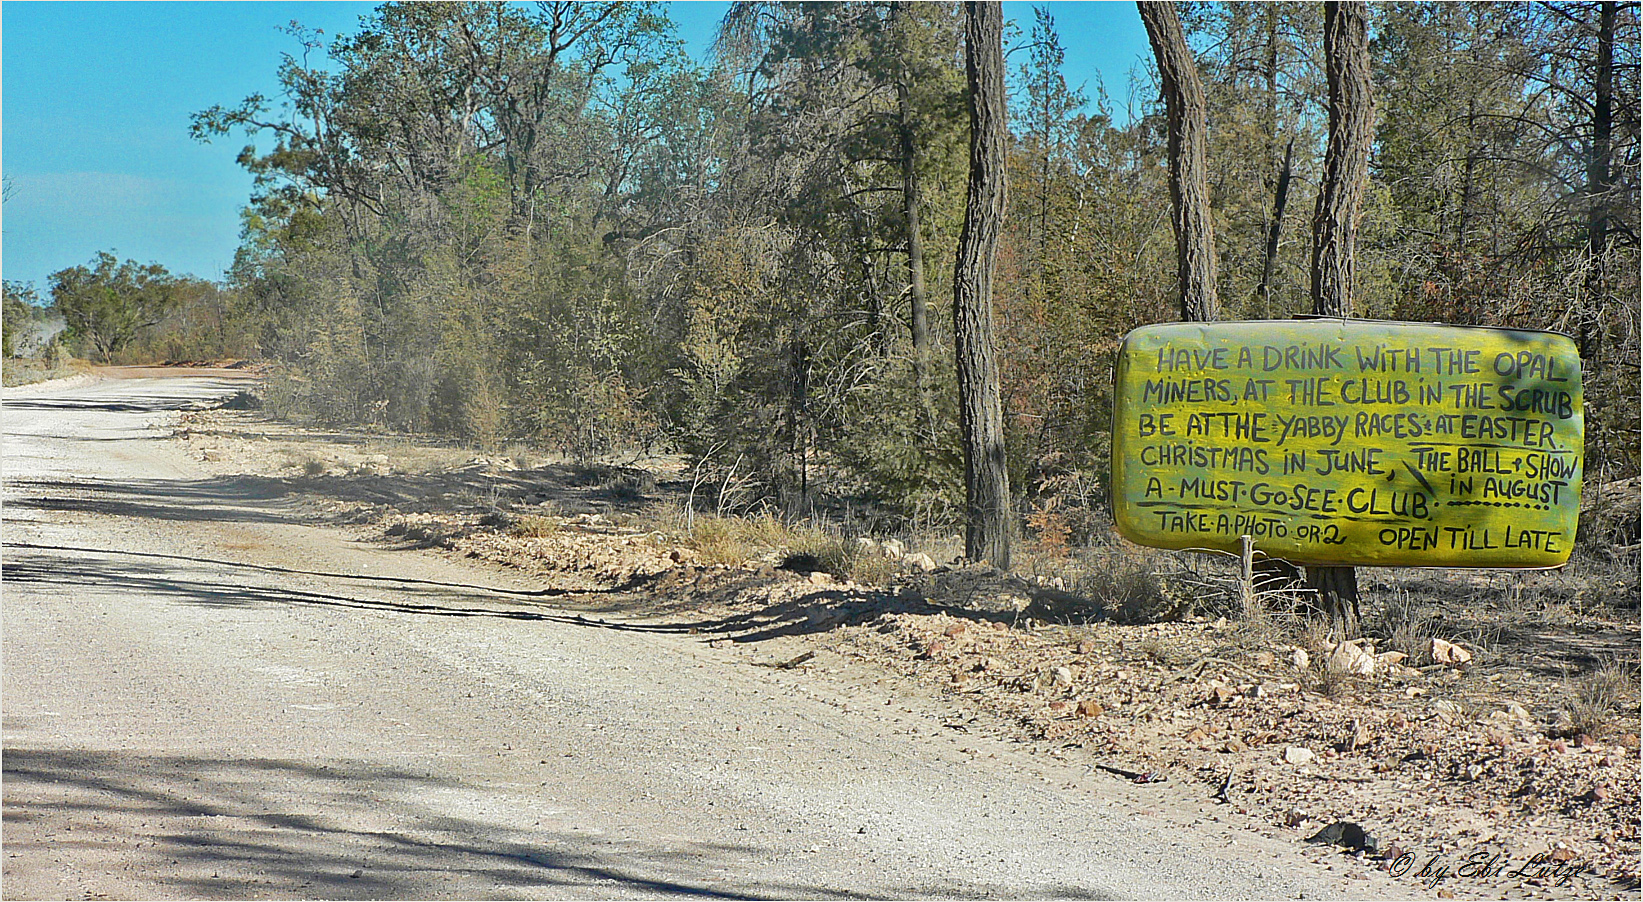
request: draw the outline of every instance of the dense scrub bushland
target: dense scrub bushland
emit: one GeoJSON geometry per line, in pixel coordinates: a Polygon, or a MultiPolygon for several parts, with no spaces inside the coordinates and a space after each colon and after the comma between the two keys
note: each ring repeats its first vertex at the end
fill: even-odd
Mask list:
{"type": "MultiPolygon", "coordinates": [[[[193,133],[208,141],[249,133],[240,162],[257,177],[240,249],[219,306],[149,346],[158,357],[190,356],[191,342],[262,353],[279,364],[270,400],[289,415],[445,434],[486,446],[519,440],[581,458],[662,446],[687,454],[693,480],[720,510],[773,504],[790,513],[832,504],[934,527],[953,521],[961,495],[950,333],[951,263],[962,217],[966,143],[960,22],[954,4],[742,4],[727,14],[710,67],[683,55],[661,6],[554,2],[535,6],[388,3],[330,42],[300,28],[281,72],[283,104],[259,96],[197,114],[193,133]]],[[[1360,316],[1565,330],[1578,339],[1587,371],[1588,484],[1638,473],[1638,8],[1618,4],[1377,4],[1373,48],[1378,130],[1358,246],[1357,305],[1360,316]]],[[[1053,18],[1040,10],[1012,74],[1010,204],[995,285],[1011,468],[1023,517],[1054,543],[1087,537],[1105,479],[1111,354],[1128,328],[1171,318],[1174,274],[1162,109],[1147,71],[1137,68],[1120,115],[1102,85],[1067,85],[1053,18]]],[[[1308,237],[1326,130],[1319,5],[1192,4],[1184,17],[1208,91],[1212,202],[1225,316],[1282,318],[1307,309],[1308,237]]]]}

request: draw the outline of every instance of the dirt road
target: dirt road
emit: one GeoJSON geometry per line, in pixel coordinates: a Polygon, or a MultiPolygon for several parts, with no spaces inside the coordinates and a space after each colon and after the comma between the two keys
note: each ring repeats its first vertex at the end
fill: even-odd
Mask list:
{"type": "Polygon", "coordinates": [[[491,898],[672,896],[785,897],[1323,898],[1408,892],[1390,884],[1344,881],[1276,845],[1208,823],[1183,827],[1180,812],[1056,788],[976,738],[979,755],[939,739],[938,713],[865,683],[850,698],[804,674],[760,668],[697,637],[639,624],[594,623],[558,609],[540,587],[422,553],[382,550],[310,524],[276,488],[252,478],[209,476],[165,439],[182,407],[239,390],[235,379],[189,377],[68,382],[8,391],[4,404],[3,888],[5,898],[491,898]]]}

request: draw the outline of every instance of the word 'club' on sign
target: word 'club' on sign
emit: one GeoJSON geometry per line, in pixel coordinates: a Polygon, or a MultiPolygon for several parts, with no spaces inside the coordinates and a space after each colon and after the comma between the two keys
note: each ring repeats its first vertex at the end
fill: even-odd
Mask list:
{"type": "Polygon", "coordinates": [[[1124,337],[1115,371],[1111,498],[1119,532],[1133,542],[1158,548],[1237,551],[1245,534],[1268,556],[1314,565],[1545,568],[1566,564],[1575,538],[1582,477],[1584,430],[1580,359],[1569,337],[1546,332],[1338,319],[1164,324],[1139,328],[1124,337]]]}

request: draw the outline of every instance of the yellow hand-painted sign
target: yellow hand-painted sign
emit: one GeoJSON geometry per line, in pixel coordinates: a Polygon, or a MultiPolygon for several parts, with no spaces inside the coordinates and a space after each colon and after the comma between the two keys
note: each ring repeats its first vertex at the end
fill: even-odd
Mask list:
{"type": "Polygon", "coordinates": [[[1566,563],[1575,538],[1582,476],[1584,430],[1580,359],[1571,339],[1554,333],[1335,319],[1165,324],[1136,329],[1124,338],[1116,370],[1112,452],[1112,505],[1120,533],[1139,544],[1165,548],[1237,551],[1243,534],[1268,556],[1317,565],[1553,568],[1566,563]]]}

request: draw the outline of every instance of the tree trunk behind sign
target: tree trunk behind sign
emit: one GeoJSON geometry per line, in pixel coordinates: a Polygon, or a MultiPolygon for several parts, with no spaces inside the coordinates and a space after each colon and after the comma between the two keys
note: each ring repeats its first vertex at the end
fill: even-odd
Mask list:
{"type": "Polygon", "coordinates": [[[1006,119],[1001,8],[999,2],[965,2],[967,79],[971,130],[968,194],[954,277],[954,333],[965,462],[967,511],[966,557],[1005,569],[1010,565],[1010,506],[1002,421],[999,378],[993,347],[992,302],[992,268],[1005,203],[1006,119]]]}
{"type": "MultiPolygon", "coordinates": [[[[1324,35],[1329,105],[1329,139],[1313,228],[1314,243],[1311,270],[1311,285],[1314,315],[1351,316],[1356,229],[1368,174],[1369,155],[1374,131],[1374,105],[1371,89],[1365,3],[1360,0],[1324,3],[1325,21],[1324,35]]],[[[1343,639],[1357,635],[1359,628],[1358,594],[1355,572],[1351,567],[1308,567],[1308,584],[1317,593],[1314,615],[1327,619],[1332,633],[1343,639]]]]}
{"type": "MultiPolygon", "coordinates": [[[[902,195],[907,247],[907,265],[909,281],[909,324],[913,355],[912,359],[916,389],[927,427],[934,430],[936,420],[929,387],[929,345],[927,319],[928,302],[924,275],[923,246],[920,221],[921,192],[918,177],[916,148],[911,100],[912,79],[911,66],[904,56],[896,72],[898,136],[902,177],[902,195]]],[[[908,26],[908,0],[898,0],[891,6],[894,25],[904,33],[908,26]]],[[[911,48],[903,46],[904,53],[911,48]]]]}
{"type": "Polygon", "coordinates": [[[1157,60],[1167,115],[1171,197],[1177,248],[1182,321],[1215,321],[1219,315],[1216,284],[1216,263],[1207,175],[1206,102],[1203,88],[1174,3],[1149,1],[1136,3],[1157,60]]]}
{"type": "Polygon", "coordinates": [[[1272,218],[1267,234],[1267,238],[1263,256],[1262,273],[1256,292],[1263,305],[1263,316],[1271,317],[1271,284],[1282,231],[1293,167],[1294,138],[1286,146],[1283,162],[1276,185],[1272,218]]]}

